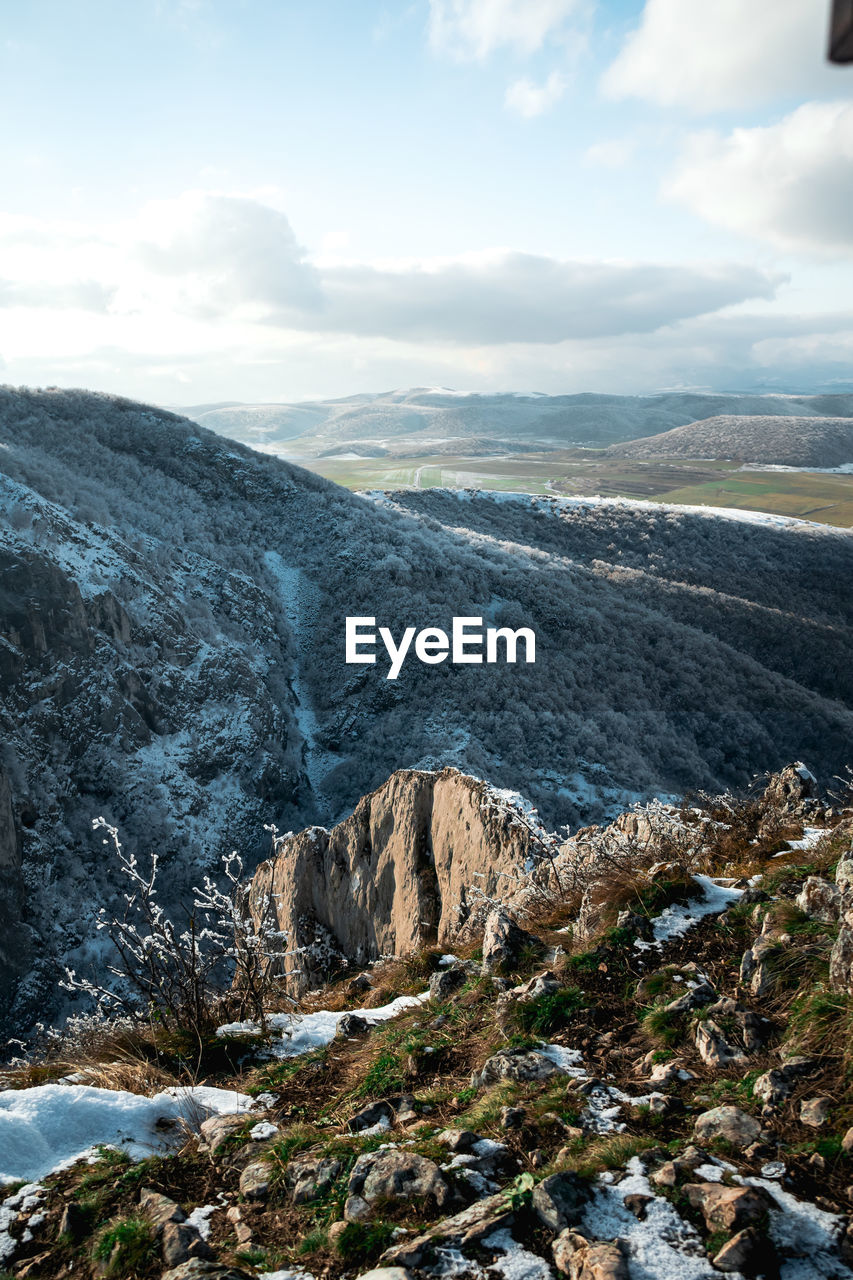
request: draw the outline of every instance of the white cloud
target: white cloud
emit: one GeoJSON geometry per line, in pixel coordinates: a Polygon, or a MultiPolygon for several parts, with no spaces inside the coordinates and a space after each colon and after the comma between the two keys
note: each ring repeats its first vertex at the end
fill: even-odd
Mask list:
{"type": "Polygon", "coordinates": [[[841,89],[840,70],[826,66],[825,57],[829,8],[827,0],[646,0],[641,22],[603,78],[604,92],[615,98],[637,96],[666,106],[679,105],[695,112],[736,109],[766,101],[834,91],[841,89]]]}
{"type": "Polygon", "coordinates": [[[627,139],[608,139],[591,145],[585,150],[583,158],[586,163],[600,167],[616,169],[624,166],[629,160],[634,150],[634,144],[627,139]]]}
{"type": "Polygon", "coordinates": [[[516,112],[525,118],[533,118],[547,112],[558,102],[565,92],[566,84],[565,78],[558,72],[552,72],[544,83],[539,85],[526,78],[521,78],[513,82],[506,91],[505,104],[507,108],[516,112]]]}
{"type": "Polygon", "coordinates": [[[807,103],[768,127],[739,128],[724,136],[710,130],[690,138],[678,169],[665,188],[668,195],[716,225],[762,239],[784,249],[837,254],[853,250],[853,103],[807,103]]]}
{"type": "Polygon", "coordinates": [[[500,47],[514,47],[523,53],[530,54],[541,48],[548,38],[556,33],[580,7],[580,0],[430,0],[429,37],[433,49],[463,60],[483,60],[500,47]]]}

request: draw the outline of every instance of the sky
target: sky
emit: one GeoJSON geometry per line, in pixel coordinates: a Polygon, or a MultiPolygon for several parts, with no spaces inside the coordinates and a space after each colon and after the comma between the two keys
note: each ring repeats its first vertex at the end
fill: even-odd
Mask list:
{"type": "Polygon", "coordinates": [[[0,382],[86,387],[162,404],[290,401],[421,386],[487,391],[651,393],[672,388],[777,391],[853,390],[853,68],[832,67],[824,60],[830,0],[277,0],[0,0],[0,382]]]}

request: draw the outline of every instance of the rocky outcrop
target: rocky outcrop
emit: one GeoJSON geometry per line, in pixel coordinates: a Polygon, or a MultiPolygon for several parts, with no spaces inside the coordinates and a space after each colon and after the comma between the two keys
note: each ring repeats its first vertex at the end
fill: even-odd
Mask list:
{"type": "Polygon", "coordinates": [[[0,921],[4,922],[0,935],[0,1024],[8,1013],[13,985],[19,975],[25,972],[29,962],[30,936],[22,922],[24,906],[24,889],[22,877],[20,832],[13,813],[11,788],[7,775],[0,769],[0,921]]]}
{"type": "Polygon", "coordinates": [[[275,855],[255,873],[247,905],[254,918],[273,920],[287,935],[289,951],[305,949],[278,962],[295,990],[320,982],[341,961],[363,964],[384,955],[404,955],[429,942],[450,943],[484,899],[503,896],[521,870],[540,854],[538,836],[517,810],[503,802],[487,784],[450,768],[436,773],[408,770],[395,772],[382,787],[362,799],[352,815],[330,831],[317,827],[276,840],[275,855]]]}

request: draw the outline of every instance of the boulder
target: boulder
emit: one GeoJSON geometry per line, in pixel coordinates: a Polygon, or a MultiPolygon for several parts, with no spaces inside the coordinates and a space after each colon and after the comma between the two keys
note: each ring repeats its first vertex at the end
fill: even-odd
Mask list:
{"type": "Polygon", "coordinates": [[[363,1273],[356,1280],[413,1280],[412,1273],[405,1268],[397,1266],[375,1268],[363,1273]]]}
{"type": "Polygon", "coordinates": [[[826,1122],[832,1102],[832,1098],[820,1096],[802,1101],[799,1111],[799,1116],[801,1123],[816,1128],[822,1127],[826,1122]]]}
{"type": "Polygon", "coordinates": [[[656,1063],[653,1067],[647,1079],[646,1083],[654,1089],[664,1088],[676,1082],[680,1082],[682,1078],[693,1078],[691,1073],[685,1071],[682,1059],[673,1059],[668,1061],[656,1063]]]}
{"type": "Polygon", "coordinates": [[[373,1128],[375,1125],[386,1123],[390,1127],[395,1121],[395,1110],[390,1101],[382,1100],[367,1105],[353,1115],[347,1123],[350,1131],[354,1133],[373,1128]]]}
{"type": "Polygon", "coordinates": [[[768,1255],[772,1255],[773,1247],[766,1234],[750,1226],[740,1231],[724,1244],[714,1256],[712,1262],[715,1269],[725,1274],[734,1273],[754,1274],[758,1270],[770,1270],[771,1266],[768,1255]]]}
{"type": "Polygon", "coordinates": [[[370,1023],[358,1014],[350,1012],[343,1015],[337,1024],[336,1037],[343,1039],[356,1038],[367,1034],[370,1029],[370,1023]]]}
{"type": "Polygon", "coordinates": [[[155,1191],[151,1188],[143,1187],[140,1192],[139,1202],[141,1210],[156,1229],[160,1229],[167,1223],[183,1223],[187,1216],[177,1203],[164,1195],[155,1191]]]}
{"type": "Polygon", "coordinates": [[[504,908],[497,907],[492,909],[486,919],[482,947],[482,971],[484,975],[511,971],[516,967],[521,953],[527,948],[540,948],[538,940],[519,926],[504,908]]]}
{"type": "Polygon", "coordinates": [[[166,1266],[174,1268],[191,1259],[210,1260],[214,1258],[214,1254],[207,1242],[203,1240],[197,1228],[188,1222],[169,1221],[163,1226],[160,1241],[162,1259],[166,1266]]]}
{"type": "Polygon", "coordinates": [[[745,952],[742,958],[740,972],[740,981],[744,986],[748,986],[752,994],[758,998],[772,993],[778,984],[778,976],[772,964],[773,953],[777,951],[780,944],[778,939],[772,935],[763,935],[755,940],[750,949],[745,952]]]}
{"type": "Polygon", "coordinates": [[[532,1195],[533,1209],[542,1223],[552,1231],[560,1231],[577,1224],[589,1199],[589,1184],[572,1172],[552,1174],[534,1187],[532,1195]]]}
{"type": "Polygon", "coordinates": [[[684,993],[665,1006],[666,1011],[677,1014],[686,1013],[696,1008],[700,1008],[715,1000],[716,992],[709,982],[701,982],[692,988],[688,988],[684,993]]]}
{"type": "Polygon", "coordinates": [[[788,816],[799,816],[804,808],[811,808],[804,802],[816,800],[818,791],[816,779],[800,760],[770,777],[761,801],[763,808],[777,814],[788,816]]]}
{"type": "Polygon", "coordinates": [[[451,1190],[436,1163],[412,1152],[396,1149],[364,1153],[358,1158],[350,1175],[348,1189],[350,1197],[358,1197],[370,1204],[376,1200],[429,1199],[441,1210],[451,1198],[451,1190]]]}
{"type": "Polygon", "coordinates": [[[772,1069],[759,1076],[755,1081],[753,1087],[753,1096],[770,1105],[777,1105],[790,1095],[791,1089],[784,1069],[772,1069]]]}
{"type": "Polygon", "coordinates": [[[549,1079],[554,1075],[565,1074],[554,1061],[543,1053],[534,1049],[510,1048],[501,1050],[488,1059],[479,1073],[472,1073],[472,1086],[477,1087],[506,1080],[525,1082],[549,1079]]]}
{"type": "Polygon", "coordinates": [[[845,905],[838,935],[830,955],[830,985],[834,990],[853,995],[853,907],[845,905]]]}
{"type": "Polygon", "coordinates": [[[694,1136],[698,1142],[708,1143],[716,1139],[722,1139],[743,1150],[761,1137],[761,1127],[757,1120],[735,1106],[720,1106],[702,1113],[697,1118],[694,1125],[694,1136]]]}
{"type": "Polygon", "coordinates": [[[709,1232],[721,1230],[736,1232],[760,1222],[770,1209],[779,1208],[771,1196],[761,1188],[751,1187],[731,1187],[715,1182],[684,1184],[683,1191],[691,1205],[701,1211],[709,1232]]]}
{"type": "Polygon", "coordinates": [[[271,1183],[272,1165],[267,1161],[261,1160],[250,1163],[242,1170],[239,1181],[239,1189],[244,1198],[248,1200],[265,1201],[268,1197],[271,1183]]]}
{"type": "Polygon", "coordinates": [[[745,1060],[746,1055],[740,1048],[733,1046],[727,1041],[722,1029],[713,1019],[705,1019],[697,1024],[695,1032],[695,1044],[702,1060],[706,1065],[719,1069],[727,1067],[733,1063],[745,1060]]]}
{"type": "Polygon", "coordinates": [[[387,1264],[403,1267],[419,1267],[429,1259],[437,1246],[463,1251],[481,1243],[486,1237],[512,1225],[514,1214],[505,1194],[496,1194],[478,1201],[454,1216],[442,1220],[421,1235],[394,1245],[386,1251],[381,1260],[387,1264]]]}
{"type": "Polygon", "coordinates": [[[249,1116],[245,1113],[214,1115],[203,1121],[200,1126],[201,1145],[214,1155],[231,1145],[233,1140],[239,1136],[245,1136],[245,1140],[249,1142],[247,1123],[249,1116]]]}
{"type": "Polygon", "coordinates": [[[310,1203],[328,1192],[343,1169],[340,1159],[304,1156],[293,1160],[289,1163],[285,1172],[285,1184],[295,1205],[310,1203]]]}
{"type": "Polygon", "coordinates": [[[239,1268],[197,1258],[194,1258],[162,1274],[161,1280],[252,1280],[252,1275],[239,1268]]]}
{"type": "Polygon", "coordinates": [[[464,967],[460,965],[454,965],[432,974],[429,982],[430,999],[438,1003],[445,1003],[464,984],[468,976],[464,967]]]}
{"type": "Polygon", "coordinates": [[[568,1276],[570,1280],[628,1280],[629,1275],[626,1258],[620,1241],[598,1243],[590,1242],[583,1236],[571,1230],[565,1230],[552,1242],[552,1255],[558,1270],[568,1276]]]}
{"type": "Polygon", "coordinates": [[[812,919],[833,924],[839,917],[841,900],[841,892],[837,884],[817,876],[808,876],[796,900],[797,907],[812,919]]]}

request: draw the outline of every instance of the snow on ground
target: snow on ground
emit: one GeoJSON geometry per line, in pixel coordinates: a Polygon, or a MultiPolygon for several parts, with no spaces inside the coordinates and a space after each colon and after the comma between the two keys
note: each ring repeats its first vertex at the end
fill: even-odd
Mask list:
{"type": "MultiPolygon", "coordinates": [[[[8,1228],[17,1220],[19,1213],[25,1213],[39,1206],[45,1189],[36,1182],[25,1184],[0,1204],[0,1266],[13,1254],[19,1241],[12,1237],[8,1228]]],[[[36,1217],[45,1215],[32,1215],[36,1217]]]]}
{"type": "MultiPolygon", "coordinates": [[[[271,1041],[269,1049],[273,1056],[281,1058],[294,1057],[328,1045],[336,1035],[339,1021],[348,1013],[356,1013],[371,1025],[386,1021],[409,1009],[419,1006],[429,999],[429,991],[416,996],[401,996],[382,1007],[335,1012],[325,1011],[303,1014],[274,1013],[268,1017],[267,1024],[272,1031],[280,1033],[280,1038],[271,1041]]],[[[240,1035],[261,1035],[261,1029],[258,1023],[251,1021],[224,1024],[216,1029],[217,1036],[240,1035]]]]}
{"type": "Polygon", "coordinates": [[[558,1044],[546,1044],[539,1051],[557,1065],[565,1074],[578,1078],[584,1077],[588,1074],[582,1063],[582,1055],[580,1050],[568,1048],[558,1044]]]}
{"type": "Polygon", "coordinates": [[[693,926],[706,916],[721,913],[739,899],[743,891],[723,884],[705,875],[697,875],[693,878],[703,891],[704,897],[668,906],[653,922],[654,941],[636,940],[633,947],[640,950],[648,950],[659,946],[673,938],[682,936],[693,926]]]}
{"type": "Polygon", "coordinates": [[[508,1230],[504,1229],[495,1232],[482,1241],[484,1247],[498,1250],[500,1255],[489,1268],[490,1273],[503,1277],[503,1280],[553,1280],[553,1270],[542,1257],[529,1251],[513,1239],[508,1230]]]}
{"type": "Polygon", "coordinates": [[[48,1084],[0,1093],[0,1184],[43,1177],[90,1155],[99,1145],[115,1145],[137,1160],[169,1148],[182,1133],[181,1125],[197,1126],[207,1115],[247,1110],[254,1104],[251,1098],[235,1091],[203,1086],[169,1089],[150,1098],[126,1092],[81,1085],[48,1084]]]}
{"type": "Polygon", "coordinates": [[[798,840],[788,841],[789,850],[808,850],[814,847],[826,833],[826,828],[808,827],[804,827],[803,836],[798,840]]]}
{"type": "Polygon", "coordinates": [[[793,1255],[782,1263],[779,1280],[841,1280],[845,1277],[853,1277],[853,1272],[839,1261],[836,1242],[843,1228],[843,1219],[811,1204],[800,1201],[780,1186],[778,1181],[752,1177],[743,1178],[735,1174],[735,1181],[762,1188],[770,1194],[779,1206],[779,1210],[769,1212],[769,1235],[781,1253],[793,1255]]]}

